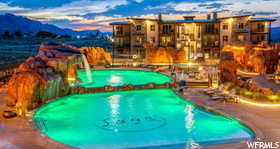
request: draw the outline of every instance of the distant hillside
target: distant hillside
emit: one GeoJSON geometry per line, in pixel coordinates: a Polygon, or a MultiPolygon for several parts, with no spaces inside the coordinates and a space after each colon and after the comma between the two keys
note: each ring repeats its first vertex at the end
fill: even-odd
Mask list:
{"type": "Polygon", "coordinates": [[[104,33],[98,30],[77,31],[76,31],[69,29],[62,29],[54,25],[46,24],[40,23],[42,22],[32,20],[25,17],[20,16],[16,16],[12,14],[3,14],[5,15],[0,15],[0,34],[2,34],[5,30],[9,30],[10,32],[14,32],[19,29],[20,30],[24,33],[27,34],[33,34],[33,35],[40,31],[46,31],[61,35],[68,35],[72,36],[83,35],[96,34],[98,31],[100,36],[105,35],[112,35],[109,33],[104,33]]]}
{"type": "Polygon", "coordinates": [[[280,27],[274,27],[276,28],[272,28],[271,31],[271,39],[274,40],[280,40],[280,27]]]}

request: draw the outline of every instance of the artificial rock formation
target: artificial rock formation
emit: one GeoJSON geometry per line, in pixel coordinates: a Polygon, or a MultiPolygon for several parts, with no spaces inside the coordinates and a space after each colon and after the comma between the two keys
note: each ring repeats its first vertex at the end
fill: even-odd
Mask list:
{"type": "Polygon", "coordinates": [[[278,63],[277,69],[274,74],[273,78],[275,82],[275,83],[280,84],[280,59],[278,63]]]}
{"type": "Polygon", "coordinates": [[[258,73],[262,74],[271,73],[269,74],[274,73],[277,67],[278,63],[278,54],[280,50],[279,45],[275,45],[271,46],[264,42],[258,45],[253,45],[249,43],[248,43],[244,46],[225,46],[222,51],[232,52],[234,56],[234,60],[238,63],[238,67],[249,70],[249,71],[258,73]]]}
{"type": "Polygon", "coordinates": [[[176,50],[175,48],[169,47],[154,47],[154,46],[150,44],[143,45],[146,50],[146,61],[149,63],[155,63],[153,64],[160,63],[183,63],[187,62],[186,58],[186,54],[184,50],[176,50]]]}
{"type": "Polygon", "coordinates": [[[234,56],[232,52],[224,51],[222,53],[221,51],[220,68],[221,73],[220,77],[221,81],[235,81],[236,79],[237,68],[237,64],[234,58],[234,56]]]}
{"type": "Polygon", "coordinates": [[[40,47],[38,55],[34,57],[30,57],[23,63],[19,67],[16,72],[11,78],[8,84],[8,96],[7,100],[8,105],[16,106],[18,114],[22,114],[37,107],[48,100],[68,94],[69,88],[68,77],[76,78],[76,71],[79,64],[82,64],[82,60],[80,50],[72,46],[60,43],[46,42],[48,43],[43,43],[40,47]]]}
{"type": "Polygon", "coordinates": [[[110,53],[106,52],[103,48],[97,47],[82,47],[81,50],[81,52],[85,54],[88,60],[89,64],[89,65],[94,66],[102,66],[110,64],[112,64],[112,58],[110,53]]]}

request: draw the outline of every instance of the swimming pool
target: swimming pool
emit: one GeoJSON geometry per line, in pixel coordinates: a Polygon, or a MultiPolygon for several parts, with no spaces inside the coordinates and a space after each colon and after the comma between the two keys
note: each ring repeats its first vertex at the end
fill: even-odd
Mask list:
{"type": "Polygon", "coordinates": [[[154,89],[150,90],[126,91],[107,93],[87,94],[67,96],[53,101],[43,106],[35,112],[33,119],[36,126],[44,133],[51,138],[65,144],[84,149],[113,148],[157,147],[161,148],[166,147],[173,147],[182,148],[194,146],[220,144],[224,143],[237,142],[244,140],[252,140],[254,137],[253,133],[247,128],[239,123],[238,121],[231,118],[211,113],[197,107],[188,101],[179,97],[177,94],[170,89],[154,89]]]}
{"type": "Polygon", "coordinates": [[[93,70],[91,71],[92,75],[92,79],[93,81],[92,83],[88,83],[87,77],[85,71],[82,71],[78,72],[78,78],[82,80],[83,83],[80,85],[87,88],[94,87],[102,87],[106,85],[119,86],[121,86],[127,84],[140,85],[144,85],[150,83],[162,84],[167,83],[171,81],[169,77],[163,74],[155,72],[139,70],[93,70]]]}

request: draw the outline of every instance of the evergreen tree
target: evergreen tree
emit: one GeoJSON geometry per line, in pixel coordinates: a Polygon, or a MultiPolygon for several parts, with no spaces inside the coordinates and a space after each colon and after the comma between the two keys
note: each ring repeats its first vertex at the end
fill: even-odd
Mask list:
{"type": "Polygon", "coordinates": [[[5,30],[3,34],[2,35],[3,38],[6,39],[11,37],[11,35],[9,31],[10,30],[5,30]]]}
{"type": "Polygon", "coordinates": [[[18,29],[18,30],[15,31],[14,36],[17,38],[21,38],[22,36],[22,31],[18,29]]]}

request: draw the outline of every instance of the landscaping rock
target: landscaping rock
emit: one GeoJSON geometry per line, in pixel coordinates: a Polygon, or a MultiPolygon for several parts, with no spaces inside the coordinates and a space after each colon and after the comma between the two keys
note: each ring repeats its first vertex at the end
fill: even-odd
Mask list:
{"type": "Polygon", "coordinates": [[[25,62],[20,65],[16,72],[11,78],[8,83],[8,93],[7,104],[16,106],[19,115],[24,114],[28,111],[36,108],[40,105],[51,99],[63,96],[68,94],[70,86],[68,79],[69,77],[73,78],[77,78],[76,74],[78,66],[82,61],[81,55],[79,49],[72,46],[60,43],[47,42],[41,45],[37,56],[28,58],[25,62]]]}
{"type": "Polygon", "coordinates": [[[186,56],[186,52],[182,49],[176,50],[175,48],[171,47],[154,47],[153,45],[149,44],[145,44],[144,47],[146,50],[146,61],[149,63],[155,64],[158,63],[186,63],[187,61],[186,56]]]}
{"type": "Polygon", "coordinates": [[[94,66],[108,66],[112,64],[112,58],[110,53],[106,52],[103,48],[97,47],[82,47],[81,50],[81,52],[85,54],[89,63],[89,65],[94,66]]]}

